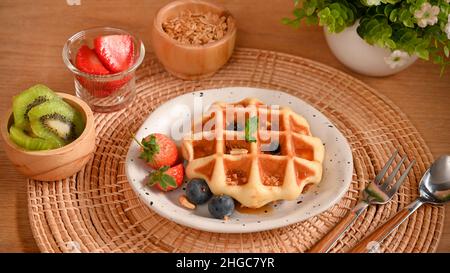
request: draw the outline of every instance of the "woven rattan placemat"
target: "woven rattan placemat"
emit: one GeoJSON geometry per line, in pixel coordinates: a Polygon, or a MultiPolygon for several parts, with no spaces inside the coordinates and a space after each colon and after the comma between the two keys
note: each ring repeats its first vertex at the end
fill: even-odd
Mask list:
{"type": "MultiPolygon", "coordinates": [[[[351,228],[333,249],[334,253],[346,251],[360,239],[389,218],[419,195],[417,187],[422,174],[434,159],[422,138],[405,115],[390,101],[357,79],[324,65],[303,58],[275,52],[252,49],[237,49],[229,63],[213,77],[200,81],[182,81],[167,74],[153,56],[149,56],[137,73],[137,96],[132,105],[118,112],[106,114],[96,113],[97,146],[94,157],[79,173],[68,179],[52,182],[28,181],[29,216],[32,230],[39,248],[44,252],[195,252],[302,252],[308,249],[333,227],[356,203],[360,191],[383,165],[395,148],[417,161],[412,171],[397,194],[389,204],[382,206],[371,206],[351,228]],[[182,226],[161,217],[139,201],[127,181],[124,171],[125,158],[130,141],[128,130],[136,131],[149,114],[162,103],[181,94],[198,90],[230,86],[248,86],[280,90],[297,96],[315,107],[327,116],[347,138],[351,146],[354,159],[354,171],[352,183],[344,198],[337,204],[325,212],[306,221],[275,230],[245,234],[221,234],[204,232],[182,226]]],[[[385,240],[381,248],[382,252],[431,252],[435,250],[443,227],[444,207],[423,206],[385,240]]]]}

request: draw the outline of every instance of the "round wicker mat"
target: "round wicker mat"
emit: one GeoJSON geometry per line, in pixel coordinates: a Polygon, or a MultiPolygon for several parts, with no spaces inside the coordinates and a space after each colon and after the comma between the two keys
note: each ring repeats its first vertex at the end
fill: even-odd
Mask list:
{"type": "MultiPolygon", "coordinates": [[[[39,247],[44,252],[278,252],[304,252],[325,234],[356,204],[359,193],[386,161],[395,148],[417,162],[398,193],[389,204],[382,206],[371,206],[331,251],[338,252],[346,251],[365,235],[381,224],[418,196],[417,186],[422,174],[433,160],[431,153],[421,137],[406,116],[387,99],[366,85],[350,76],[324,65],[295,56],[274,52],[251,49],[237,49],[229,63],[219,72],[211,78],[195,82],[179,80],[167,74],[153,56],[149,56],[137,73],[137,96],[132,105],[123,111],[107,114],[95,114],[97,137],[97,148],[93,159],[77,174],[67,180],[51,182],[28,181],[29,216],[33,233],[39,247]],[[245,86],[275,89],[294,94],[323,112],[341,131],[347,138],[352,148],[354,160],[354,173],[351,185],[344,198],[329,210],[306,221],[275,230],[246,234],[221,234],[204,232],[182,226],[161,217],[139,201],[127,181],[124,171],[124,161],[130,141],[128,130],[136,131],[149,114],[162,103],[181,94],[198,90],[229,86],[245,86]]],[[[424,206],[417,211],[390,236],[385,240],[380,250],[384,252],[431,252],[435,250],[443,227],[444,207],[424,206]]]]}

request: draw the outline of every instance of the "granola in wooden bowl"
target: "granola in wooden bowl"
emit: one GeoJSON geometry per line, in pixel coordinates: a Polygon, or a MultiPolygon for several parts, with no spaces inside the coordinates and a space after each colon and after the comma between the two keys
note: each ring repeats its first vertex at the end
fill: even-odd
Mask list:
{"type": "Polygon", "coordinates": [[[164,66],[168,72],[182,79],[198,79],[207,77],[212,75],[224,65],[231,56],[234,49],[236,34],[236,24],[234,18],[227,10],[220,6],[210,3],[202,1],[184,0],[186,1],[175,1],[170,3],[161,9],[156,16],[153,25],[152,38],[153,48],[158,59],[164,66]]]}

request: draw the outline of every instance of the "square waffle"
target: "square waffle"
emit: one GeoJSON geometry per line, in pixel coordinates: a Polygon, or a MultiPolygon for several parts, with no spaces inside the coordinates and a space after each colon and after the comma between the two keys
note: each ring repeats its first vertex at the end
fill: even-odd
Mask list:
{"type": "Polygon", "coordinates": [[[203,117],[200,124],[194,124],[192,133],[183,138],[182,149],[183,157],[187,160],[186,173],[188,178],[204,178],[213,193],[217,195],[224,194],[229,195],[246,207],[253,208],[259,208],[273,201],[296,199],[303,191],[306,185],[319,183],[322,176],[322,164],[324,156],[324,148],[320,139],[312,136],[307,121],[287,107],[276,108],[265,105],[259,100],[252,98],[248,98],[236,103],[226,103],[218,102],[214,103],[203,117]],[[254,117],[257,117],[257,125],[252,135],[253,139],[246,138],[245,124],[254,117]]]}

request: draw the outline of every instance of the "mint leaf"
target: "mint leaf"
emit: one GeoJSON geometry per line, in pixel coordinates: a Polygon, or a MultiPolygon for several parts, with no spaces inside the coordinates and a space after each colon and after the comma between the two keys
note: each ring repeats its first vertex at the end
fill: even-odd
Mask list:
{"type": "Polygon", "coordinates": [[[258,125],[258,117],[256,116],[250,117],[252,118],[247,119],[245,126],[245,140],[248,142],[256,142],[256,139],[255,135],[257,131],[258,125]]]}

